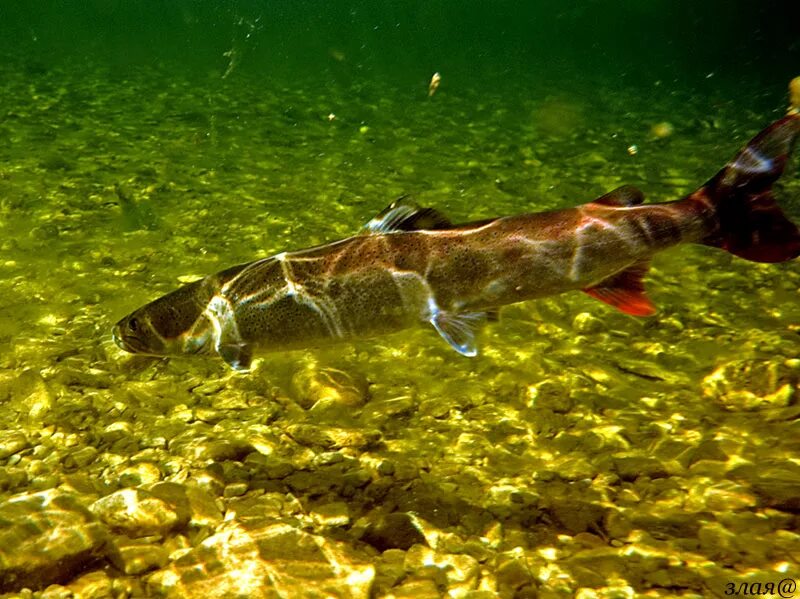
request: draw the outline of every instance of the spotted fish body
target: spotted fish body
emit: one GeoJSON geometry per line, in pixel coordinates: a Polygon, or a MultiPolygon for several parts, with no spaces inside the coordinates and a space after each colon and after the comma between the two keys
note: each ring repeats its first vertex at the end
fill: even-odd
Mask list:
{"type": "Polygon", "coordinates": [[[670,203],[643,205],[641,192],[627,186],[577,208],[505,217],[455,227],[433,209],[420,209],[405,201],[396,202],[368,224],[365,233],[318,247],[278,255],[225,270],[163,296],[122,319],[114,328],[114,338],[124,350],[155,355],[217,353],[234,369],[247,370],[255,349],[269,351],[305,347],[394,332],[428,321],[455,350],[468,357],[478,353],[473,329],[500,306],[577,289],[632,315],[651,315],[655,309],[644,292],[642,281],[652,255],[682,243],[702,243],[719,247],[750,260],[775,263],[800,255],[800,232],[782,213],[771,195],[770,186],[780,176],[800,130],[800,116],[789,115],[765,130],[704,186],[686,198],[670,203]]]}

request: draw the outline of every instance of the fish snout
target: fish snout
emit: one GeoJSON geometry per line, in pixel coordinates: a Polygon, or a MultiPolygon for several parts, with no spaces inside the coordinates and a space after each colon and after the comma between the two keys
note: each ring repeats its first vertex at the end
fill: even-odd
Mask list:
{"type": "Polygon", "coordinates": [[[112,337],[116,345],[120,348],[131,353],[158,355],[163,348],[163,343],[155,336],[150,333],[148,324],[145,319],[135,315],[129,315],[116,323],[112,329],[112,337]]]}

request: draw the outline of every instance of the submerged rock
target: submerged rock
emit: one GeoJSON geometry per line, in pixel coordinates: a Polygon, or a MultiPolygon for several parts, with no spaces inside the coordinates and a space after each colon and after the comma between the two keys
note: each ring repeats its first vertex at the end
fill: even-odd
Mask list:
{"type": "Polygon", "coordinates": [[[91,511],[112,528],[123,532],[132,537],[139,537],[151,535],[164,534],[176,527],[181,521],[173,506],[149,492],[139,489],[123,489],[99,499],[91,505],[91,511]]]}
{"type": "Polygon", "coordinates": [[[314,364],[296,372],[292,379],[293,398],[305,409],[313,408],[318,409],[329,406],[336,406],[340,408],[359,408],[365,404],[367,397],[367,380],[355,372],[341,370],[334,368],[319,368],[314,364]]]}
{"type": "Polygon", "coordinates": [[[13,592],[25,587],[38,590],[52,583],[66,582],[95,562],[105,557],[109,534],[107,528],[83,505],[77,496],[56,491],[46,491],[38,493],[16,495],[0,505],[0,592],[13,592]]]}
{"type": "Polygon", "coordinates": [[[714,399],[728,409],[733,411],[744,410],[754,410],[788,406],[797,392],[797,388],[800,383],[800,369],[794,360],[779,361],[773,360],[734,360],[722,365],[702,380],[703,395],[714,399]]]}
{"type": "Polygon", "coordinates": [[[427,544],[426,538],[410,514],[406,513],[392,513],[381,517],[369,524],[361,540],[374,547],[381,552],[391,549],[398,549],[407,550],[415,544],[427,544]]]}
{"type": "Polygon", "coordinates": [[[232,524],[209,538],[165,568],[154,573],[149,580],[149,586],[155,593],[186,597],[203,597],[207,599],[295,597],[320,598],[328,597],[369,598],[376,571],[370,563],[371,557],[341,543],[301,531],[288,524],[262,519],[251,522],[246,526],[232,524]]]}
{"type": "Polygon", "coordinates": [[[10,430],[12,431],[0,431],[0,459],[4,459],[30,446],[30,443],[27,437],[23,432],[10,430]]]}

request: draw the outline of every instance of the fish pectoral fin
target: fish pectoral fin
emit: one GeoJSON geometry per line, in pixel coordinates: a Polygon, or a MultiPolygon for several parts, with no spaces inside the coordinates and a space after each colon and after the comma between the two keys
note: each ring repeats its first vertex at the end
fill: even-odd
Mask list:
{"type": "Polygon", "coordinates": [[[487,319],[487,314],[483,312],[455,314],[439,311],[430,318],[430,322],[445,341],[459,353],[468,357],[473,357],[477,355],[478,351],[475,340],[475,329],[487,319]]]}
{"type": "Polygon", "coordinates": [[[604,280],[597,285],[581,290],[590,296],[616,308],[624,313],[635,316],[650,316],[656,312],[656,308],[645,292],[643,278],[649,268],[649,261],[642,261],[604,280]]]}
{"type": "Polygon", "coordinates": [[[372,219],[364,226],[364,230],[367,234],[386,233],[402,231],[447,229],[453,226],[449,219],[438,211],[432,208],[420,207],[406,195],[393,202],[372,219]]]}
{"type": "Polygon", "coordinates": [[[623,185],[590,202],[592,203],[606,206],[621,207],[627,207],[639,205],[644,202],[644,193],[636,187],[629,185],[623,185]]]}
{"type": "Polygon", "coordinates": [[[251,365],[253,354],[253,349],[251,345],[247,344],[222,344],[217,347],[217,351],[221,358],[234,370],[241,372],[245,372],[249,371],[251,365]]]}

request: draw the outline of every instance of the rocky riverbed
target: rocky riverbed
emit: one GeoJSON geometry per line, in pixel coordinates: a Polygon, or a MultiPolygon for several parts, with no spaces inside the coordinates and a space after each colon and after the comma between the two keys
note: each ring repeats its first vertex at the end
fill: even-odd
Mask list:
{"type": "MultiPolygon", "coordinates": [[[[430,99],[425,85],[396,100],[390,88],[272,88],[215,77],[207,87],[147,70],[124,80],[101,70],[81,80],[31,65],[28,73],[5,72],[9,99],[0,128],[8,139],[0,174],[0,591],[20,597],[440,597],[469,598],[725,596],[727,585],[770,584],[797,575],[800,558],[800,358],[800,267],[746,263],[708,248],[682,248],[657,258],[647,283],[660,314],[637,321],[577,293],[511,307],[478,338],[482,355],[470,361],[457,355],[428,329],[338,347],[260,356],[251,374],[234,374],[212,359],[161,360],[124,354],[110,343],[110,325],[121,315],[184,281],[240,261],[350,235],[392,199],[410,190],[457,221],[576,204],[622,183],[642,185],[655,201],[679,197],[714,173],[747,137],[780,113],[751,113],[718,98],[714,115],[689,98],[575,91],[487,95],[443,87],[430,99]]],[[[795,176],[784,184],[790,210],[799,211],[800,186],[795,176]]]]}

